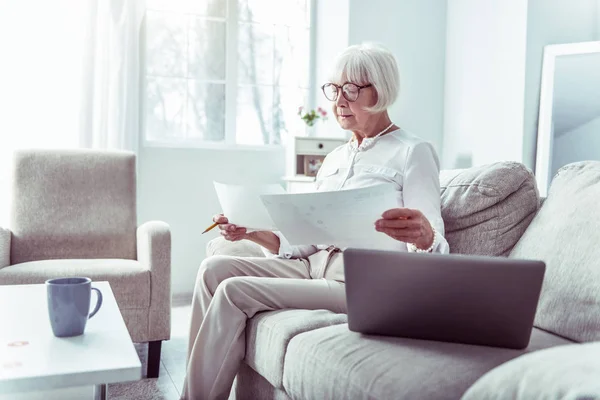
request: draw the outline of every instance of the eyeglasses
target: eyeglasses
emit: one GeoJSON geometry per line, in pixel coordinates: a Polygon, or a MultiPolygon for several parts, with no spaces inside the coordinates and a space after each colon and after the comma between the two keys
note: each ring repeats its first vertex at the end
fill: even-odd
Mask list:
{"type": "Polygon", "coordinates": [[[340,86],[333,83],[326,83],[321,87],[324,94],[327,99],[331,101],[337,101],[338,97],[339,90],[342,89],[342,94],[345,99],[350,102],[354,102],[358,99],[359,95],[361,89],[373,86],[370,84],[360,86],[350,82],[347,82],[340,86]]]}

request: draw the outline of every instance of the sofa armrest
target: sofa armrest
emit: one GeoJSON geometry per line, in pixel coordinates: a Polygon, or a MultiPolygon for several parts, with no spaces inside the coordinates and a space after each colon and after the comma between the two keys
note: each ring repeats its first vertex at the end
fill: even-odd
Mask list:
{"type": "Polygon", "coordinates": [[[12,234],[10,230],[0,227],[0,269],[10,265],[10,258],[11,242],[12,234]]]}
{"type": "Polygon", "coordinates": [[[537,351],[518,357],[499,366],[485,374],[468,389],[461,400],[517,400],[540,399],[583,399],[600,400],[600,341],[583,344],[570,344],[537,351]]]}
{"type": "Polygon", "coordinates": [[[440,170],[439,177],[441,186],[449,182],[457,176],[466,171],[468,169],[461,168],[458,168],[454,169],[446,169],[440,170]]]}
{"type": "Polygon", "coordinates": [[[137,228],[137,259],[150,270],[151,277],[150,320],[150,330],[159,331],[158,336],[169,336],[170,332],[171,290],[171,234],[168,224],[158,221],[151,221],[143,224],[137,228]]]}

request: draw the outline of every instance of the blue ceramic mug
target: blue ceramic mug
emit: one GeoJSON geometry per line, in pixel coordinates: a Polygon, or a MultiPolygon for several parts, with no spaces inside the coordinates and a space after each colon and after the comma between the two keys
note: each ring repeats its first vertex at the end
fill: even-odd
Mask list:
{"type": "Polygon", "coordinates": [[[66,337],[77,336],[83,334],[88,319],[93,317],[101,307],[102,303],[102,294],[99,289],[91,287],[91,279],[84,277],[72,277],[68,278],[59,278],[46,280],[48,310],[52,329],[55,336],[60,337],[66,337]],[[97,292],[97,300],[96,305],[92,313],[89,313],[92,289],[97,292]]]}

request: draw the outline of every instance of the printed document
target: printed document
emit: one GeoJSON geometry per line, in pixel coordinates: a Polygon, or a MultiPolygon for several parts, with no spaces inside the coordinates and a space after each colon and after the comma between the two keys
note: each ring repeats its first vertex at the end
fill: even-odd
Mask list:
{"type": "Polygon", "coordinates": [[[286,192],[281,185],[275,184],[251,185],[236,185],[214,182],[215,189],[221,206],[223,214],[227,217],[230,223],[252,230],[278,230],[261,200],[260,195],[267,194],[282,194],[286,192]]]}
{"type": "Polygon", "coordinates": [[[398,207],[397,192],[394,186],[389,184],[381,184],[363,188],[334,191],[291,194],[264,194],[260,196],[274,224],[278,229],[292,245],[320,244],[327,245],[334,245],[340,248],[350,247],[389,250],[398,249],[398,242],[383,233],[375,231],[375,221],[381,218],[384,211],[398,207]]]}

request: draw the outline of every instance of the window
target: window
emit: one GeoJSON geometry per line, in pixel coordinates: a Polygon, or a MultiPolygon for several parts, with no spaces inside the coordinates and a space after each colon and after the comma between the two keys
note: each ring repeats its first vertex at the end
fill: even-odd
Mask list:
{"type": "Polygon", "coordinates": [[[144,137],[147,144],[184,145],[278,145],[286,134],[296,134],[305,128],[297,115],[298,106],[308,105],[311,63],[311,0],[147,0],[146,24],[144,137]]]}

